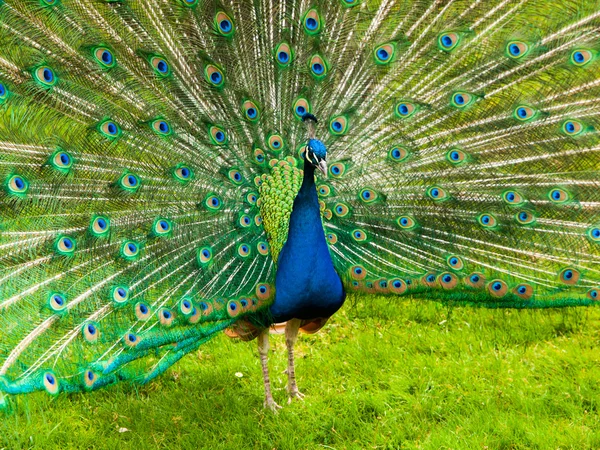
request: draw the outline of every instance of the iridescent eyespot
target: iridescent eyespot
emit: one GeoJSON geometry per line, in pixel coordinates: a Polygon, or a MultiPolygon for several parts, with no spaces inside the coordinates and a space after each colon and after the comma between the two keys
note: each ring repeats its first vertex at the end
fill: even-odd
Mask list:
{"type": "Polygon", "coordinates": [[[315,79],[320,80],[327,76],[328,70],[328,64],[324,58],[319,55],[313,55],[309,61],[309,67],[311,74],[315,79]]]}
{"type": "Polygon", "coordinates": [[[354,230],[353,230],[351,235],[352,235],[353,240],[357,242],[363,242],[367,240],[367,236],[366,232],[360,229],[356,229],[354,230]]]}
{"type": "Polygon", "coordinates": [[[225,130],[220,127],[214,125],[209,127],[209,135],[212,142],[217,145],[223,145],[227,143],[227,135],[225,131],[225,130]]]}
{"type": "Polygon", "coordinates": [[[258,195],[254,192],[250,192],[246,194],[246,201],[251,205],[256,205],[258,199],[258,195]]]}
{"type": "Polygon", "coordinates": [[[157,311],[157,318],[160,324],[161,325],[165,327],[169,327],[173,324],[175,317],[174,313],[170,310],[166,308],[162,308],[157,311]]]}
{"type": "Polygon", "coordinates": [[[312,8],[306,12],[303,18],[303,23],[305,32],[310,35],[314,35],[318,34],[321,30],[321,18],[316,8],[312,8]]]}
{"type": "Polygon", "coordinates": [[[59,313],[60,312],[64,312],[66,308],[67,304],[66,300],[63,294],[55,293],[50,293],[48,299],[48,304],[51,309],[55,312],[59,313]]]}
{"type": "Polygon", "coordinates": [[[409,230],[415,228],[417,225],[416,221],[410,216],[406,215],[398,217],[397,222],[401,229],[409,230]]]}
{"type": "Polygon", "coordinates": [[[568,192],[564,190],[559,188],[555,188],[549,192],[548,196],[551,201],[555,203],[563,203],[569,200],[570,198],[569,194],[568,192]]]}
{"type": "Polygon", "coordinates": [[[396,47],[394,43],[389,43],[381,45],[374,50],[374,59],[377,64],[386,65],[393,61],[395,56],[396,47]]]}
{"type": "Polygon", "coordinates": [[[330,164],[329,171],[330,175],[335,178],[339,178],[343,176],[346,170],[346,166],[342,163],[335,163],[331,165],[330,164]]]}
{"type": "Polygon", "coordinates": [[[64,256],[70,256],[74,254],[77,245],[75,239],[71,237],[67,236],[59,236],[56,240],[54,244],[54,248],[57,253],[64,256]]]}
{"type": "Polygon", "coordinates": [[[258,164],[263,164],[265,161],[265,154],[263,150],[259,148],[256,148],[254,151],[254,161],[258,164]]]}
{"type": "Polygon", "coordinates": [[[359,0],[341,0],[342,6],[346,7],[347,8],[353,7],[361,3],[360,2],[359,0]]]}
{"type": "Polygon", "coordinates": [[[168,220],[160,217],[154,220],[152,228],[152,234],[156,237],[165,237],[171,234],[173,227],[172,223],[168,220]]]}
{"type": "Polygon", "coordinates": [[[525,122],[530,120],[536,117],[538,111],[528,106],[524,105],[519,105],[514,111],[513,115],[517,120],[525,122]]]}
{"type": "Polygon", "coordinates": [[[256,286],[255,293],[259,301],[262,301],[268,299],[271,295],[271,286],[265,283],[261,283],[256,286]]]}
{"type": "Polygon", "coordinates": [[[223,204],[219,197],[213,194],[209,194],[205,199],[204,204],[209,210],[214,210],[212,211],[218,210],[222,208],[223,204]]]}
{"type": "Polygon", "coordinates": [[[564,122],[563,123],[561,128],[564,133],[570,136],[576,136],[582,133],[583,131],[583,125],[579,122],[575,120],[568,120],[564,122]]]}
{"type": "Polygon", "coordinates": [[[221,69],[214,65],[208,64],[205,68],[204,72],[205,74],[205,78],[209,84],[215,87],[219,88],[223,86],[225,81],[225,78],[221,69]]]}
{"type": "Polygon", "coordinates": [[[427,273],[421,278],[421,282],[425,285],[429,287],[436,287],[437,285],[437,278],[435,274],[433,273],[427,273]]]}
{"type": "Polygon", "coordinates": [[[293,105],[293,111],[296,119],[301,120],[306,113],[311,113],[311,107],[310,102],[305,98],[301,97],[296,99],[293,105]]]}
{"type": "Polygon", "coordinates": [[[367,272],[365,268],[364,267],[359,265],[355,265],[350,268],[350,275],[353,279],[358,280],[362,280],[367,276],[367,272]]]}
{"type": "Polygon", "coordinates": [[[333,211],[336,216],[341,218],[346,217],[349,213],[350,211],[348,206],[342,203],[337,203],[334,208],[333,211]]]}
{"type": "Polygon", "coordinates": [[[582,67],[588,64],[593,58],[594,54],[590,50],[584,49],[575,50],[571,53],[570,60],[575,66],[582,67]]]}
{"type": "Polygon", "coordinates": [[[269,135],[267,140],[267,144],[270,150],[277,153],[282,151],[285,147],[284,141],[282,137],[278,134],[272,134],[270,135],[269,135]]]}
{"type": "Polygon", "coordinates": [[[98,340],[100,334],[97,323],[91,322],[85,322],[81,328],[82,334],[85,340],[90,343],[95,342],[98,340]]]}
{"type": "Polygon", "coordinates": [[[388,158],[393,161],[398,162],[405,160],[408,156],[409,154],[408,150],[402,147],[394,147],[389,150],[388,154],[388,158]]]}
{"type": "Polygon", "coordinates": [[[269,254],[269,248],[267,243],[263,241],[261,241],[257,243],[257,250],[261,256],[262,255],[265,256],[269,254]]]}
{"type": "Polygon", "coordinates": [[[426,189],[426,195],[433,200],[438,201],[440,201],[448,199],[449,197],[445,190],[442,188],[438,186],[432,186],[426,189]]]}
{"type": "Polygon", "coordinates": [[[400,101],[395,108],[395,113],[397,117],[402,118],[408,118],[412,116],[417,110],[417,108],[415,104],[411,102],[405,101],[400,101]]]}
{"type": "Polygon", "coordinates": [[[238,219],[238,224],[243,228],[247,228],[251,226],[252,224],[252,220],[249,215],[245,214],[241,214],[239,218],[238,219]]]}
{"type": "Polygon", "coordinates": [[[156,134],[164,136],[168,136],[172,134],[172,131],[170,126],[165,120],[159,119],[153,120],[150,125],[152,129],[156,134]]]}
{"type": "Polygon", "coordinates": [[[6,86],[2,83],[0,83],[0,104],[4,103],[4,102],[7,98],[9,94],[9,92],[6,86]]]}
{"type": "Polygon", "coordinates": [[[595,288],[588,290],[586,296],[591,300],[600,300],[600,290],[595,288]]]}
{"type": "Polygon", "coordinates": [[[251,249],[249,245],[244,243],[240,243],[237,248],[237,252],[239,256],[244,258],[250,256],[251,253],[251,249]]]}
{"type": "Polygon", "coordinates": [[[517,285],[513,290],[513,293],[522,299],[527,300],[531,298],[533,294],[533,289],[531,285],[524,283],[517,285]]]}
{"type": "Polygon", "coordinates": [[[100,65],[104,69],[113,68],[116,64],[116,59],[113,54],[108,48],[104,47],[98,47],[93,50],[93,55],[95,59],[100,65]]]}
{"type": "Polygon", "coordinates": [[[50,158],[50,164],[53,168],[62,173],[66,173],[70,170],[73,165],[73,159],[70,154],[60,149],[59,149],[54,152],[50,158]]]}
{"type": "Polygon", "coordinates": [[[400,279],[396,278],[388,281],[388,285],[390,292],[396,294],[400,295],[406,292],[408,286],[407,286],[406,282],[400,279]]]}
{"type": "Polygon", "coordinates": [[[127,240],[122,243],[120,251],[121,256],[126,260],[130,260],[135,259],[139,255],[140,249],[139,244],[134,241],[127,240]]]}
{"type": "Polygon", "coordinates": [[[526,55],[529,51],[529,46],[527,43],[519,41],[511,41],[507,43],[506,49],[506,53],[509,57],[513,59],[517,59],[521,58],[526,55]]]}
{"type": "Polygon", "coordinates": [[[98,375],[94,372],[91,370],[85,370],[83,374],[83,381],[86,389],[91,389],[95,386],[94,385],[98,379],[98,375]]]}
{"type": "Polygon", "coordinates": [[[221,11],[216,14],[214,21],[215,28],[220,35],[227,37],[233,36],[235,29],[234,23],[230,16],[221,11]]]}
{"type": "Polygon", "coordinates": [[[139,177],[135,174],[129,172],[125,172],[120,178],[118,183],[120,188],[126,191],[131,192],[135,192],[140,188],[141,184],[139,177]]]}
{"type": "Polygon", "coordinates": [[[209,263],[212,259],[212,249],[209,247],[205,247],[198,249],[197,258],[197,259],[201,267],[204,266],[209,263]]]}
{"type": "Polygon", "coordinates": [[[13,194],[18,196],[22,196],[27,193],[29,187],[29,183],[26,178],[20,175],[12,175],[7,179],[6,184],[7,189],[10,194],[13,194]]]}
{"type": "Polygon", "coordinates": [[[45,389],[49,394],[54,395],[58,394],[60,390],[59,382],[55,375],[52,372],[48,371],[42,374],[42,383],[45,389]]]}
{"type": "Polygon", "coordinates": [[[229,180],[233,183],[237,185],[241,185],[243,183],[244,179],[240,171],[236,169],[232,169],[228,171],[227,176],[229,180]]]}
{"type": "Polygon", "coordinates": [[[34,77],[36,81],[44,87],[50,87],[54,86],[57,82],[57,78],[54,72],[50,67],[46,66],[41,66],[34,70],[34,77]]]}
{"type": "Polygon", "coordinates": [[[496,279],[490,282],[487,287],[488,288],[488,292],[493,296],[498,298],[502,297],[506,294],[508,290],[508,286],[507,285],[504,281],[496,279]]]}
{"type": "Polygon", "coordinates": [[[94,216],[91,221],[89,230],[94,236],[99,237],[103,237],[108,235],[110,231],[110,220],[105,216],[94,216]]]}
{"type": "Polygon", "coordinates": [[[593,226],[587,230],[587,235],[589,239],[593,242],[598,243],[600,243],[600,226],[593,226]]]}
{"type": "Polygon", "coordinates": [[[185,183],[191,180],[194,175],[192,169],[188,166],[184,164],[179,164],[174,167],[172,172],[175,179],[181,183],[185,183]]]}
{"type": "Polygon", "coordinates": [[[349,125],[349,121],[346,116],[340,115],[342,116],[336,116],[330,119],[329,126],[329,131],[334,135],[344,135],[348,131],[349,125]]]}
{"type": "Polygon", "coordinates": [[[459,44],[460,40],[460,34],[453,32],[446,32],[448,33],[443,33],[438,36],[438,47],[442,50],[448,52],[454,49],[459,44]]]}
{"type": "Polygon", "coordinates": [[[482,288],[485,284],[486,280],[483,274],[475,272],[471,274],[463,280],[469,286],[475,288],[482,288]]]}
{"type": "Polygon", "coordinates": [[[149,306],[142,302],[140,302],[135,305],[134,309],[136,317],[140,320],[146,320],[150,318],[152,314],[152,312],[149,306]]]}
{"type": "Polygon", "coordinates": [[[522,205],[525,201],[524,197],[518,192],[514,190],[507,190],[509,191],[505,191],[502,195],[502,199],[508,204],[514,206],[522,205]]]}
{"type": "Polygon", "coordinates": [[[515,216],[516,219],[519,224],[523,225],[527,225],[534,224],[535,222],[535,217],[531,212],[527,211],[519,211],[515,216]]]}
{"type": "Polygon", "coordinates": [[[461,109],[465,108],[474,102],[475,96],[467,92],[461,91],[462,92],[457,92],[452,95],[451,100],[451,105],[457,108],[461,109]]]}
{"type": "Polygon", "coordinates": [[[167,77],[170,73],[170,66],[163,57],[159,56],[152,56],[149,60],[151,66],[154,70],[155,74],[162,78],[167,77]]]}
{"type": "Polygon", "coordinates": [[[458,279],[457,276],[452,273],[446,272],[441,274],[438,278],[438,281],[442,288],[447,289],[452,289],[456,287],[458,283],[458,279]]]}
{"type": "Polygon", "coordinates": [[[227,312],[229,316],[229,317],[233,318],[238,316],[239,314],[243,312],[243,309],[238,301],[230,300],[227,304],[227,312]]]}
{"type": "Polygon", "coordinates": [[[464,263],[461,257],[454,255],[452,255],[448,257],[446,261],[449,266],[450,267],[455,270],[462,270],[464,267],[464,263]]]}
{"type": "Polygon", "coordinates": [[[129,299],[129,294],[130,294],[128,286],[116,286],[111,289],[110,297],[112,301],[119,305],[125,304],[129,299]]]}
{"type": "Polygon", "coordinates": [[[282,68],[287,67],[292,63],[293,59],[293,53],[291,48],[289,44],[282,42],[276,48],[274,52],[276,62],[278,66],[282,68]]]}
{"type": "Polygon", "coordinates": [[[253,101],[249,100],[245,100],[242,104],[242,110],[244,114],[245,119],[251,122],[256,122],[260,117],[260,110],[257,105],[253,101]]]}
{"type": "Polygon", "coordinates": [[[485,213],[478,215],[477,220],[478,222],[482,227],[490,229],[497,227],[498,223],[496,219],[492,214],[485,213]]]}
{"type": "Polygon", "coordinates": [[[323,185],[325,184],[318,186],[317,189],[318,195],[321,197],[326,197],[330,195],[331,193],[331,188],[327,185],[323,185]]]}
{"type": "Polygon", "coordinates": [[[106,138],[113,139],[118,137],[121,135],[122,131],[119,125],[115,122],[111,120],[105,120],[98,125],[98,129],[106,138]]]}
{"type": "Polygon", "coordinates": [[[573,285],[577,283],[579,281],[580,277],[580,272],[577,270],[573,268],[565,268],[560,272],[559,277],[562,282],[568,285],[573,285]]]}
{"type": "Polygon", "coordinates": [[[379,196],[377,192],[371,189],[365,188],[360,191],[359,195],[359,199],[365,203],[367,204],[372,203],[378,200],[379,196]]]}
{"type": "Polygon", "coordinates": [[[446,160],[455,165],[459,165],[464,162],[466,161],[467,157],[466,152],[465,154],[462,150],[456,148],[449,150],[446,154],[446,160]]]}
{"type": "Polygon", "coordinates": [[[338,238],[336,234],[331,232],[327,234],[326,237],[329,243],[330,244],[334,245],[335,244],[338,242],[338,238]]]}

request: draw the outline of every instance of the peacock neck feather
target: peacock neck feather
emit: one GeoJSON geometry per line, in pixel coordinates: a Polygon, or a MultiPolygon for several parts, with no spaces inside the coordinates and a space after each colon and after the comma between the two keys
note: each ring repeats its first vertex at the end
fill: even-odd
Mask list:
{"type": "Polygon", "coordinates": [[[325,237],[315,183],[315,167],[305,160],[302,185],[294,201],[289,223],[288,237],[279,257],[276,279],[276,295],[271,311],[275,322],[282,322],[292,318],[309,319],[330,316],[342,306],[345,296],[341,281],[334,267],[325,237]]]}

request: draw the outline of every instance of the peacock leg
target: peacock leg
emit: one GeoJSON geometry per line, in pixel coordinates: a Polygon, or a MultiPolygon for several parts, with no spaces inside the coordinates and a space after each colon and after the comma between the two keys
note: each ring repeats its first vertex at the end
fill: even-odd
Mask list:
{"type": "Polygon", "coordinates": [[[270,409],[275,412],[281,407],[274,400],[272,395],[268,367],[269,336],[269,329],[267,328],[266,330],[262,331],[258,337],[258,346],[262,367],[265,391],[265,396],[264,407],[270,409]]]}
{"type": "Polygon", "coordinates": [[[288,367],[287,371],[288,377],[288,384],[287,388],[289,395],[288,403],[291,403],[293,398],[303,399],[304,395],[299,391],[296,383],[294,361],[294,346],[297,340],[298,331],[301,323],[300,319],[292,319],[287,322],[285,331],[286,339],[286,343],[288,351],[288,367]]]}

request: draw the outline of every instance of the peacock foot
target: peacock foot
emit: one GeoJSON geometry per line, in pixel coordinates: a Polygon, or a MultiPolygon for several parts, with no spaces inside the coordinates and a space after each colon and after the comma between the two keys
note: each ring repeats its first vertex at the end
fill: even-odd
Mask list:
{"type": "Polygon", "coordinates": [[[292,400],[295,399],[302,400],[305,398],[305,394],[304,394],[299,391],[297,387],[292,387],[294,388],[288,389],[289,396],[288,400],[288,404],[291,404],[292,400]]]}
{"type": "Polygon", "coordinates": [[[282,406],[278,405],[271,396],[267,396],[265,399],[264,403],[264,407],[265,409],[269,409],[275,413],[277,413],[280,408],[281,410],[282,406]]]}

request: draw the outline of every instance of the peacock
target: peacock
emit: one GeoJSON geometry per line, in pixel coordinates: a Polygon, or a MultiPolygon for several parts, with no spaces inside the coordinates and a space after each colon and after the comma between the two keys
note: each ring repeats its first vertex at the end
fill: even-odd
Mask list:
{"type": "Polygon", "coordinates": [[[294,371],[294,346],[299,332],[316,333],[351,297],[355,302],[373,295],[410,296],[452,304],[497,308],[545,308],[597,304],[600,293],[600,101],[600,11],[596,1],[484,0],[4,0],[0,5],[0,404],[7,410],[14,395],[46,390],[50,394],[90,391],[116,383],[147,383],[221,332],[242,341],[257,339],[265,386],[265,407],[276,410],[268,373],[269,332],[286,333],[289,399],[302,398],[294,371]]]}

